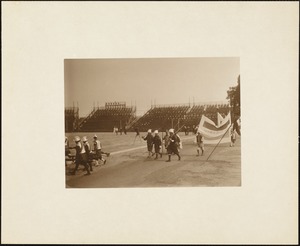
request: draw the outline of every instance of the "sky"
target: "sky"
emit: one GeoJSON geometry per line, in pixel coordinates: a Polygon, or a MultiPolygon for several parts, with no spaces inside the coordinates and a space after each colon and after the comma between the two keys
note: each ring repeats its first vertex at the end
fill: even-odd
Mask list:
{"type": "Polygon", "coordinates": [[[240,72],[240,61],[238,57],[227,57],[225,58],[152,58],[110,59],[65,59],[64,65],[65,93],[65,107],[71,107],[78,104],[80,117],[87,116],[94,106],[104,106],[106,102],[126,102],[127,106],[136,105],[137,109],[137,115],[141,115],[150,109],[151,105],[178,104],[196,103],[218,101],[226,101],[228,87],[237,86],[237,79],[240,72]]]}

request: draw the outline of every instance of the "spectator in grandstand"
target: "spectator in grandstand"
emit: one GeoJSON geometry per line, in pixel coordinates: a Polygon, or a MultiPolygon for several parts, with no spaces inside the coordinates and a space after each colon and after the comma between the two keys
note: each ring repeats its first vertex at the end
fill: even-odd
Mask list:
{"type": "Polygon", "coordinates": [[[201,156],[202,155],[203,157],[204,153],[204,146],[203,137],[201,133],[199,132],[198,132],[196,137],[197,147],[197,156],[201,155],[200,154],[200,148],[202,152],[201,156]]]}
{"type": "Polygon", "coordinates": [[[233,129],[231,131],[231,142],[230,147],[234,147],[234,146],[236,139],[236,131],[237,130],[233,129]]]}
{"type": "Polygon", "coordinates": [[[161,158],[162,156],[161,150],[162,146],[162,142],[160,137],[158,133],[158,130],[155,130],[154,133],[155,134],[153,140],[155,152],[156,156],[155,159],[158,159],[158,155],[160,155],[161,158]]]}
{"type": "Polygon", "coordinates": [[[91,151],[90,146],[88,142],[88,140],[86,136],[85,135],[82,139],[83,145],[84,146],[87,157],[87,162],[90,168],[90,171],[93,171],[92,164],[92,157],[90,153],[91,151]]]}
{"type": "MultiPolygon", "coordinates": [[[[102,157],[102,153],[103,153],[101,149],[102,149],[101,142],[98,140],[97,135],[94,135],[94,152],[96,156],[96,165],[94,166],[99,166],[100,164],[99,165],[99,160],[103,162],[103,166],[104,165],[106,164],[106,160],[102,157]]],[[[107,153],[107,156],[109,156],[109,153],[107,153]]]]}
{"type": "Polygon", "coordinates": [[[75,175],[78,168],[80,164],[84,165],[86,171],[87,171],[86,175],[90,175],[90,171],[88,166],[87,163],[87,157],[85,149],[82,144],[80,140],[80,137],[76,136],[74,139],[74,141],[76,145],[75,147],[70,147],[70,149],[76,149],[75,166],[75,168],[72,174],[75,175]]]}
{"type": "Polygon", "coordinates": [[[146,137],[141,137],[146,141],[147,141],[148,157],[149,159],[152,156],[153,152],[152,153],[153,147],[153,137],[151,129],[149,129],[147,133],[146,137]]]}
{"type": "Polygon", "coordinates": [[[170,129],[169,131],[170,135],[169,140],[169,144],[167,148],[168,154],[168,160],[165,162],[170,162],[171,160],[171,156],[172,154],[176,154],[178,156],[178,160],[181,160],[181,157],[178,151],[178,139],[174,132],[174,129],[170,129]]]}
{"type": "Polygon", "coordinates": [[[140,140],[141,142],[141,139],[139,129],[137,126],[135,129],[136,135],[134,140],[134,144],[136,139],[138,137],[140,140]]]}
{"type": "Polygon", "coordinates": [[[193,125],[192,128],[193,133],[196,134],[195,129],[195,125],[193,125]]]}

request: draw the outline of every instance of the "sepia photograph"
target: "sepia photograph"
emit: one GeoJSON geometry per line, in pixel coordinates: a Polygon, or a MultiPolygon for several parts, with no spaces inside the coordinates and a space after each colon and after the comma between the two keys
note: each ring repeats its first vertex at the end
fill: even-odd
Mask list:
{"type": "Polygon", "coordinates": [[[239,1],[156,1],[122,2],[96,1],[1,1],[2,51],[1,75],[2,115],[1,160],[1,244],[108,244],[207,245],[226,244],[289,245],[298,243],[298,219],[299,71],[299,1],[261,1],[257,2],[239,1]]]}
{"type": "Polygon", "coordinates": [[[64,59],[65,96],[65,171],[67,188],[111,188],[134,187],[183,187],[206,186],[241,186],[241,109],[239,57],[207,58],[196,58],[90,59],[64,59]]]}

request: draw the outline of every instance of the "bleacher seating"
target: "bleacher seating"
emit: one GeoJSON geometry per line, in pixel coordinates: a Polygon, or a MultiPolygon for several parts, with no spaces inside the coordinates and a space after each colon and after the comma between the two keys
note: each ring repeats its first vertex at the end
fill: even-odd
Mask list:
{"type": "Polygon", "coordinates": [[[173,127],[173,128],[178,129],[183,123],[184,118],[189,108],[189,106],[157,106],[153,108],[152,108],[133,125],[133,128],[138,127],[140,131],[146,131],[150,128],[154,130],[156,129],[160,131],[164,131],[173,127]]]}
{"type": "Polygon", "coordinates": [[[80,131],[84,131],[88,132],[93,131],[108,132],[112,132],[114,127],[120,128],[120,127],[124,128],[128,124],[135,118],[135,111],[133,107],[125,107],[121,108],[100,108],[94,109],[91,113],[83,122],[80,127],[80,131]]]}
{"type": "Polygon", "coordinates": [[[154,106],[138,119],[136,116],[136,111],[135,107],[128,107],[124,106],[115,108],[111,106],[110,107],[94,108],[87,117],[82,118],[78,118],[72,109],[65,110],[65,113],[68,124],[66,127],[66,131],[75,131],[73,130],[91,132],[112,132],[114,127],[121,128],[127,127],[127,131],[133,131],[137,126],[140,131],[146,131],[149,129],[163,131],[172,128],[176,130],[181,129],[182,132],[183,130],[182,126],[186,126],[191,130],[200,123],[201,116],[204,115],[209,118],[217,124],[217,112],[219,112],[224,118],[230,110],[229,104],[200,104],[198,105],[168,105],[154,106]]]}
{"type": "Polygon", "coordinates": [[[65,108],[65,131],[67,132],[71,132],[75,131],[78,125],[79,117],[79,108],[77,107],[73,107],[69,108],[65,108]]]}
{"type": "Polygon", "coordinates": [[[204,112],[205,107],[203,106],[205,105],[196,105],[191,108],[191,109],[187,114],[185,118],[184,124],[191,129],[192,129],[192,126],[195,126],[199,124],[201,117],[204,112]]]}

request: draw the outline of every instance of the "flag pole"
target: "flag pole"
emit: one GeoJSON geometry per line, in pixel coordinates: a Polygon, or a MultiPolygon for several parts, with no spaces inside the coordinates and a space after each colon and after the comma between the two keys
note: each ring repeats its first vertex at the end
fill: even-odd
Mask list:
{"type": "Polygon", "coordinates": [[[177,134],[185,125],[185,124],[181,126],[175,133],[177,134]]]}
{"type": "Polygon", "coordinates": [[[210,157],[220,143],[223,138],[226,134],[233,124],[231,123],[230,127],[228,128],[222,137],[214,148],[213,150],[208,157],[206,161],[207,162],[210,157]]]}

